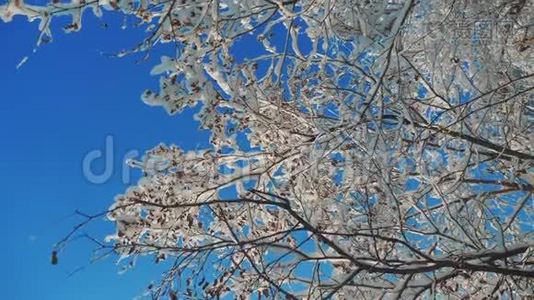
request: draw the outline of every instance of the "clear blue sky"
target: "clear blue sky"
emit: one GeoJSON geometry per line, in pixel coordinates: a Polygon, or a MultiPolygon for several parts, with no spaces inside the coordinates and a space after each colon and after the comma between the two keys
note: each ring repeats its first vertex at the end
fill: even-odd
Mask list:
{"type": "MultiPolygon", "coordinates": [[[[4,212],[0,224],[4,230],[3,246],[0,250],[2,299],[128,299],[141,294],[149,279],[158,279],[158,270],[148,262],[142,263],[133,271],[120,276],[114,258],[89,265],[92,245],[86,241],[75,242],[59,255],[59,265],[50,265],[50,252],[54,243],[63,237],[80,219],[70,216],[76,208],[88,213],[95,213],[110,206],[115,195],[125,190],[125,186],[121,181],[122,157],[129,150],[136,149],[142,153],[160,142],[173,143],[188,149],[207,146],[208,136],[207,132],[199,132],[191,111],[171,118],[161,108],[147,107],[138,97],[145,88],[157,88],[158,77],[149,77],[150,70],[159,57],[155,54],[149,62],[136,64],[134,57],[115,59],[104,56],[100,52],[115,52],[133,45],[142,37],[142,30],[120,30],[121,17],[106,15],[105,20],[111,25],[106,29],[100,25],[101,21],[88,14],[82,32],[66,35],[56,28],[53,43],[40,47],[36,53],[32,54],[37,35],[37,23],[28,23],[24,18],[16,18],[11,24],[0,23],[1,52],[0,69],[0,159],[1,200],[4,212]],[[89,183],[82,174],[82,159],[90,150],[103,149],[108,133],[114,136],[114,174],[106,184],[98,185],[89,183]],[[31,56],[26,64],[17,71],[16,66],[25,55],[31,56]],[[67,273],[84,266],[82,270],[69,277],[67,273]]],[[[112,223],[101,220],[86,230],[99,238],[114,231],[112,223]]]]}

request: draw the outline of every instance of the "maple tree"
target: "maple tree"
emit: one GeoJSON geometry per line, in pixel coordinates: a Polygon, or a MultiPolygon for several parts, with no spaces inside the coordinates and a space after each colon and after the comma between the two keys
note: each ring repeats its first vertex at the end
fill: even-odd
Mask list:
{"type": "MultiPolygon", "coordinates": [[[[130,163],[144,171],[145,177],[117,198],[105,215],[116,224],[117,232],[100,245],[130,262],[142,255],[153,255],[157,263],[164,261],[170,266],[158,283],[149,287],[150,296],[175,299],[225,297],[242,299],[251,296],[271,298],[428,298],[446,295],[453,298],[516,297],[534,294],[533,216],[534,161],[534,2],[530,0],[497,1],[331,0],[143,0],[137,1],[93,0],[54,1],[46,6],[29,5],[20,0],[13,0],[0,7],[0,15],[7,23],[17,14],[40,20],[38,45],[51,40],[50,21],[59,15],[73,18],[65,28],[67,32],[81,30],[84,10],[90,9],[99,17],[103,10],[114,10],[138,20],[147,29],[146,39],[119,56],[148,51],[162,43],[173,43],[174,50],[152,69],[152,75],[160,75],[160,91],[145,91],[141,97],[148,105],[161,106],[173,115],[188,107],[201,106],[196,116],[201,128],[211,130],[210,149],[189,151],[162,144],[147,152],[143,160],[130,163]],[[241,52],[247,47],[259,48],[249,57],[241,52]]],[[[101,215],[89,216],[77,229],[101,215]]],[[[62,248],[72,233],[57,245],[62,248]]]]}

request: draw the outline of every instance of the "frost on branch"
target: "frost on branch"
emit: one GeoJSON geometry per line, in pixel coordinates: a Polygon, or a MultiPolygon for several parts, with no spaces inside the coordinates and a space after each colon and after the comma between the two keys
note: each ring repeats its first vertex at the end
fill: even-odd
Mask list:
{"type": "Polygon", "coordinates": [[[79,30],[79,17],[85,8],[117,10],[147,24],[147,37],[130,52],[148,51],[160,43],[172,43],[174,52],[163,56],[150,75],[159,76],[160,90],[143,92],[142,100],[149,105],[162,107],[171,115],[190,107],[201,107],[196,117],[202,128],[211,130],[211,149],[190,151],[160,144],[134,165],[147,175],[117,199],[107,214],[117,229],[105,245],[127,260],[148,254],[169,268],[159,283],[148,290],[153,297],[212,298],[219,296],[242,299],[247,297],[351,299],[364,298],[502,297],[515,298],[533,294],[533,255],[534,89],[534,5],[532,1],[410,1],[303,0],[299,1],[231,0],[201,1],[166,1],[53,3],[42,8],[14,1],[0,7],[4,22],[19,14],[41,21],[40,31],[50,37],[49,20],[56,15],[70,15],[79,30]]]}

